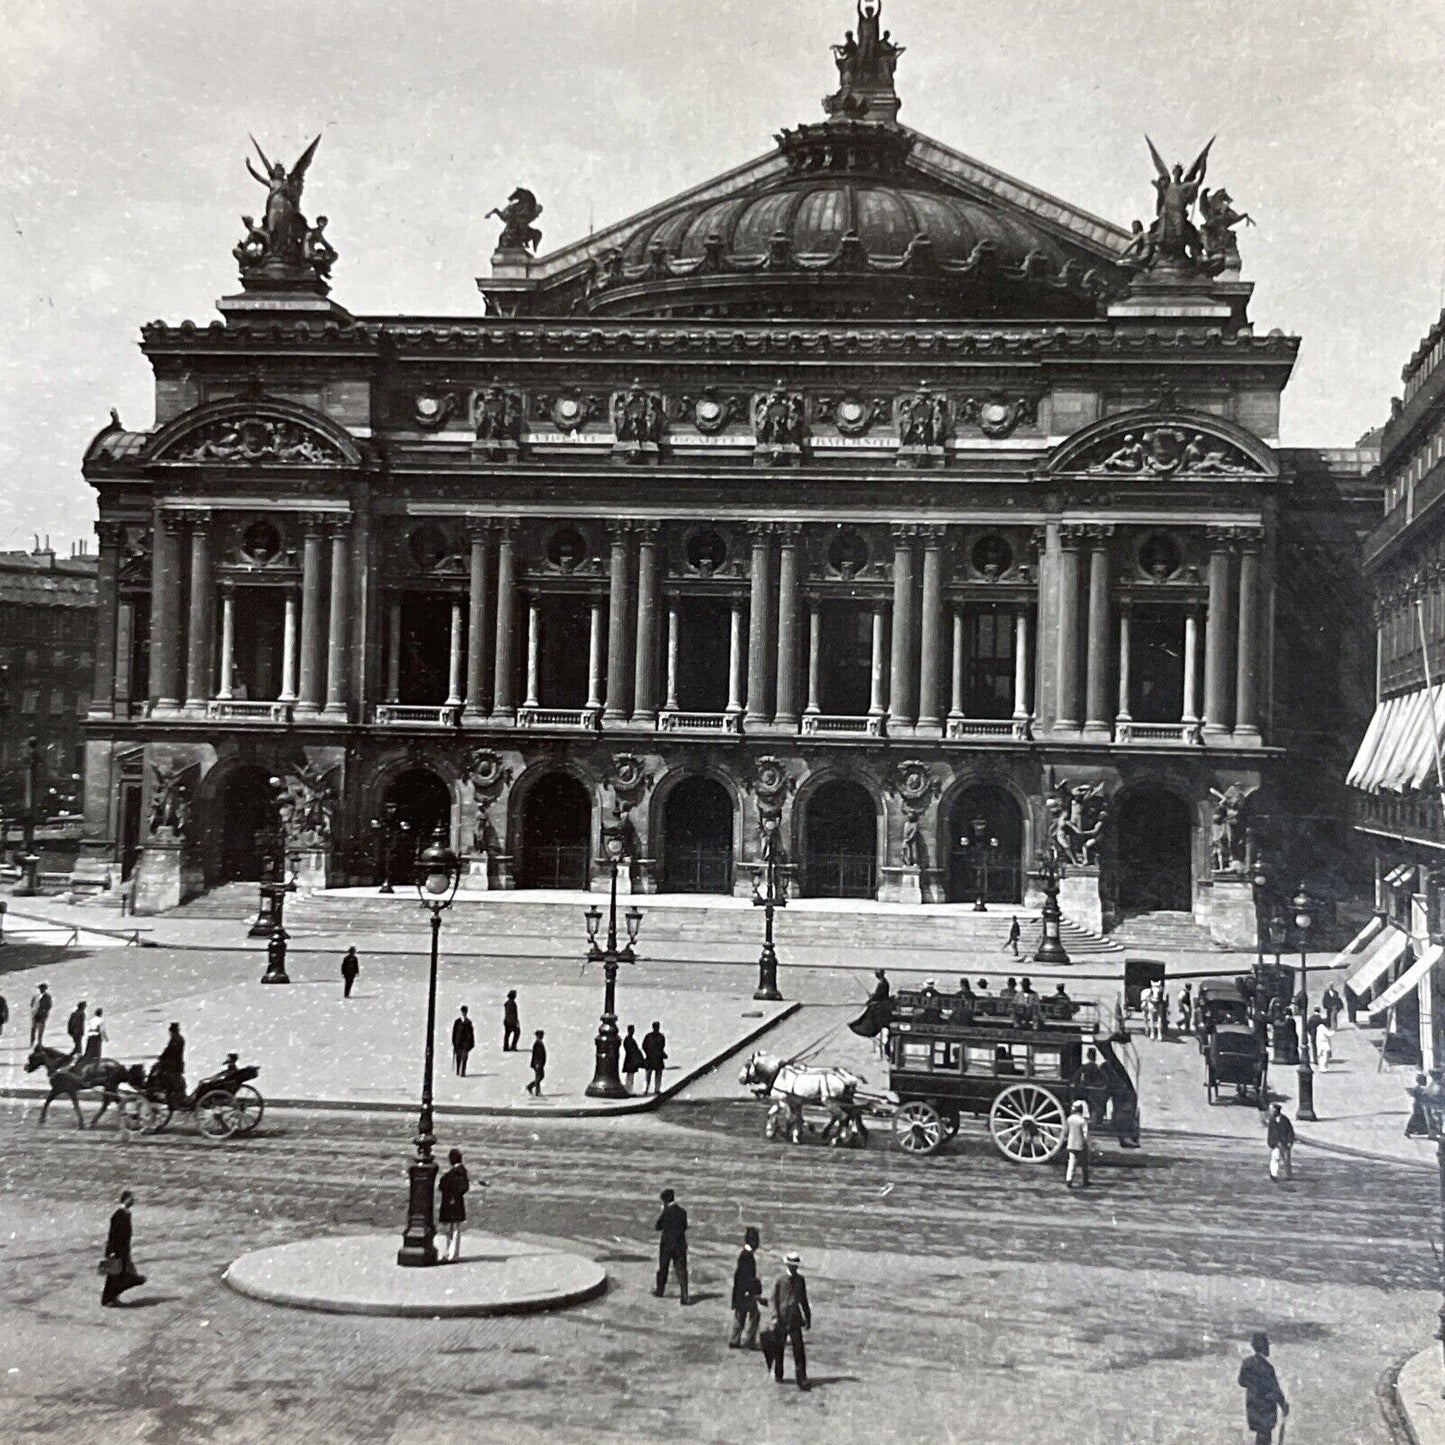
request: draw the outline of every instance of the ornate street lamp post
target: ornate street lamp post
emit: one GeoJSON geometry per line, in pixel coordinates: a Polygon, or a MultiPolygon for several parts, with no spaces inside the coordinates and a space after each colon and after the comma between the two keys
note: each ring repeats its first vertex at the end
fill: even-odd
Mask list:
{"type": "Polygon", "coordinates": [[[35,851],[35,832],[38,803],[38,777],[40,761],[38,742],[32,735],[25,742],[23,837],[21,859],[22,877],[12,891],[15,896],[34,896],[38,891],[38,872],[39,858],[35,851]]]}
{"type": "Polygon", "coordinates": [[[776,817],[765,817],[760,822],[766,891],[760,894],[756,874],[753,881],[753,904],[764,909],[764,939],[759,961],[758,985],[753,996],[755,1000],[780,1001],[782,997],[777,984],[778,962],[774,942],[774,909],[786,907],[786,890],[780,891],[778,885],[778,860],[779,846],[777,838],[780,820],[776,817]]]}
{"type": "Polygon", "coordinates": [[[603,846],[611,866],[610,898],[605,950],[596,943],[603,914],[595,905],[584,913],[589,941],[588,962],[602,962],[604,971],[604,1007],[595,1041],[596,1056],[594,1076],[584,1091],[588,1097],[618,1099],[630,1096],[619,1075],[620,1037],[617,1022],[615,1001],[617,972],[620,961],[635,962],[634,949],[643,915],[634,904],[624,915],[628,942],[618,949],[617,896],[618,872],[626,851],[626,841],[621,828],[603,827],[603,846]]]}
{"type": "Polygon", "coordinates": [[[1264,965],[1264,940],[1266,929],[1266,918],[1265,907],[1269,882],[1267,866],[1261,859],[1256,865],[1252,877],[1256,940],[1256,979],[1264,965]]]}
{"type": "Polygon", "coordinates": [[[1297,1118],[1309,1122],[1316,1121],[1313,1096],[1313,1076],[1310,1041],[1307,1025],[1308,1000],[1307,950],[1309,933],[1313,923],[1312,900],[1303,890],[1292,900],[1295,911],[1294,921],[1298,931],[1301,968],[1301,988],[1298,996],[1299,1006],[1299,1045],[1297,1118]]]}
{"type": "Polygon", "coordinates": [[[1063,866],[1060,862],[1055,848],[1052,845],[1038,854],[1038,863],[1045,900],[1041,913],[1042,934],[1039,945],[1034,955],[1034,962],[1059,966],[1071,966],[1071,961],[1061,941],[1060,928],[1062,917],[1058,902],[1059,883],[1063,875],[1063,866]]]}
{"type": "Polygon", "coordinates": [[[438,1261],[434,1240],[436,1228],[434,1202],[437,1166],[433,1159],[433,1083],[437,980],[441,915],[453,902],[460,878],[460,863],[447,842],[445,827],[439,826],[431,844],[416,858],[415,884],[422,904],[431,912],[431,941],[423,1081],[415,1157],[409,1172],[410,1190],[407,1222],[397,1260],[399,1266],[415,1267],[435,1265],[438,1261]]]}
{"type": "Polygon", "coordinates": [[[267,947],[267,968],[261,982],[265,984],[289,984],[290,980],[286,971],[287,943],[289,936],[284,927],[284,908],[287,895],[296,891],[294,860],[287,858],[284,851],[284,843],[278,834],[278,856],[273,860],[268,860],[270,876],[261,886],[264,897],[270,906],[262,911],[269,917],[269,933],[267,947]],[[285,876],[288,862],[292,864],[290,877],[285,876]]]}
{"type": "Polygon", "coordinates": [[[972,910],[976,912],[986,912],[989,889],[989,877],[990,859],[999,847],[999,839],[988,834],[989,824],[986,818],[980,817],[972,820],[969,826],[972,836],[965,834],[959,840],[964,849],[974,848],[977,860],[978,878],[977,898],[972,910]]]}

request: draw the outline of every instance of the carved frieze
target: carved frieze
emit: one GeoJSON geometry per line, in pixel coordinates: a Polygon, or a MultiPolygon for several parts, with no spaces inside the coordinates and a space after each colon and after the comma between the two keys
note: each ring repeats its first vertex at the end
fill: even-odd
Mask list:
{"type": "Polygon", "coordinates": [[[342,454],[329,438],[297,422],[257,416],[212,421],[188,434],[175,445],[165,459],[188,463],[275,463],[291,465],[334,465],[344,462],[342,454]]]}
{"type": "Polygon", "coordinates": [[[1021,425],[1037,420],[1039,401],[1038,397],[1023,397],[1007,398],[996,396],[970,396],[959,402],[957,416],[960,423],[977,427],[987,438],[996,439],[1008,437],[1021,425]]]}

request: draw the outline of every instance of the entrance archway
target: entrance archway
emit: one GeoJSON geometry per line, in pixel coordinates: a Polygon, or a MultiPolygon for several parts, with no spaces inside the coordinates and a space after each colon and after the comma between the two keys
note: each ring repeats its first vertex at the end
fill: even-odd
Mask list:
{"type": "Polygon", "coordinates": [[[279,828],[280,821],[274,792],[268,771],[256,765],[243,765],[234,769],[222,784],[218,800],[220,845],[216,861],[216,874],[210,881],[211,886],[237,881],[257,882],[262,878],[269,841],[279,828]]]}
{"type": "Polygon", "coordinates": [[[806,804],[803,833],[804,891],[807,896],[869,898],[876,896],[877,838],[877,813],[873,798],[861,784],[846,779],[823,783],[806,804]]]}
{"type": "Polygon", "coordinates": [[[682,779],[665,799],[662,820],[663,829],[662,892],[728,894],[732,893],[733,854],[733,802],[725,787],[714,779],[698,776],[682,779]]]}
{"type": "Polygon", "coordinates": [[[1161,910],[1192,912],[1192,848],[1193,822],[1189,806],[1175,794],[1156,787],[1128,792],[1120,801],[1116,824],[1117,848],[1116,900],[1120,915],[1161,910]]]}
{"type": "Polygon", "coordinates": [[[1022,901],[1023,815],[1017,802],[1007,790],[996,785],[978,785],[959,794],[949,812],[947,901],[1019,905],[1022,901]]]}
{"type": "Polygon", "coordinates": [[[381,824],[382,840],[382,872],[394,884],[409,882],[413,878],[416,854],[429,844],[439,827],[449,835],[452,801],[449,788],[437,774],[424,767],[413,767],[395,776],[388,784],[383,795],[381,824]]]}
{"type": "Polygon", "coordinates": [[[588,881],[592,810],[592,801],[585,786],[569,773],[554,772],[536,781],[523,800],[519,819],[520,839],[515,870],[517,888],[586,889],[588,881]]]}

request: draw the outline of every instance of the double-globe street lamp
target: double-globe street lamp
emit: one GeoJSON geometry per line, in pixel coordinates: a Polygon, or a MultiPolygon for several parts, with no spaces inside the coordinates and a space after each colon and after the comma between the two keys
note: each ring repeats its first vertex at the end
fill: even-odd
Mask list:
{"type": "Polygon", "coordinates": [[[416,858],[414,881],[422,904],[430,911],[431,939],[423,1081],[417,1136],[414,1142],[417,1154],[408,1171],[410,1188],[407,1222],[397,1260],[398,1265],[409,1267],[431,1266],[439,1263],[434,1241],[436,1229],[434,1198],[438,1168],[431,1154],[436,1141],[433,1131],[433,1088],[436,1002],[441,914],[452,905],[462,871],[457,855],[448,846],[445,826],[438,827],[432,841],[416,858]]]}
{"type": "Polygon", "coordinates": [[[620,1038],[615,1005],[617,972],[620,962],[635,963],[634,950],[643,916],[634,903],[625,913],[627,941],[620,949],[618,943],[617,893],[619,869],[626,854],[626,839],[622,827],[610,826],[603,829],[603,848],[611,866],[609,914],[605,948],[599,947],[597,940],[602,918],[601,910],[594,905],[584,913],[589,943],[587,962],[602,962],[604,971],[604,1006],[595,1042],[596,1055],[594,1077],[584,1090],[587,1097],[617,1099],[630,1096],[619,1075],[620,1038]]]}
{"type": "Polygon", "coordinates": [[[394,895],[393,877],[395,872],[396,844],[398,836],[403,836],[410,831],[410,822],[398,816],[398,806],[393,800],[384,804],[381,818],[370,819],[370,828],[376,841],[376,870],[380,875],[379,894],[394,895]]]}
{"type": "Polygon", "coordinates": [[[1294,921],[1298,934],[1301,970],[1301,987],[1297,997],[1299,1025],[1298,1099],[1296,1118],[1313,1123],[1317,1118],[1314,1108],[1311,1042],[1308,1027],[1308,969],[1307,952],[1310,931],[1313,925],[1313,900],[1302,890],[1293,898],[1294,921]]]}
{"type": "Polygon", "coordinates": [[[759,980],[753,996],[755,1000],[780,1001],[782,997],[777,984],[778,963],[774,941],[774,918],[776,909],[786,907],[786,888],[780,891],[778,874],[779,856],[778,834],[780,819],[776,817],[764,817],[760,822],[764,868],[765,892],[760,892],[758,876],[754,875],[752,887],[752,903],[764,909],[764,939],[759,961],[759,980]]]}
{"type": "Polygon", "coordinates": [[[980,817],[972,820],[968,827],[970,831],[960,838],[960,844],[966,851],[971,849],[978,871],[978,884],[976,901],[972,908],[976,912],[986,912],[989,892],[989,877],[990,859],[999,849],[999,839],[989,835],[989,823],[986,818],[980,817]]]}
{"type": "Polygon", "coordinates": [[[1058,901],[1059,885],[1064,869],[1053,844],[1038,854],[1039,872],[1045,899],[1041,912],[1041,938],[1033,959],[1035,963],[1070,966],[1071,960],[1062,943],[1060,931],[1062,916],[1058,901]]]}

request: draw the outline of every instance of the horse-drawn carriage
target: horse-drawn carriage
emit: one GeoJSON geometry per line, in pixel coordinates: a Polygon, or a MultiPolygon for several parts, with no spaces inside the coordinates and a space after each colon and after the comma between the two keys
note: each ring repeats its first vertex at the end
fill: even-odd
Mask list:
{"type": "Polygon", "coordinates": [[[260,1074],[257,1066],[240,1066],[235,1055],[231,1055],[224,1070],[202,1079],[193,1091],[172,1094],[153,1069],[141,1086],[121,1099],[121,1125],[129,1133],[153,1134],[165,1129],[176,1112],[192,1113],[199,1132],[208,1139],[216,1140],[253,1133],[264,1113],[264,1098],[251,1082],[260,1074]]]}
{"type": "Polygon", "coordinates": [[[869,1133],[863,1121],[864,1107],[885,1101],[859,1093],[867,1080],[840,1067],[814,1065],[801,1060],[786,1060],[759,1050],[746,1061],[738,1081],[752,1089],[757,1097],[770,1102],[763,1133],[768,1140],[787,1138],[797,1145],[810,1133],[817,1134],[825,1144],[841,1147],[866,1147],[869,1133]]]}
{"type": "Polygon", "coordinates": [[[1221,1086],[1234,1085],[1237,1098],[1244,1098],[1253,1090],[1256,1103],[1263,1107],[1267,1085],[1268,1051],[1265,1038],[1256,1027],[1256,1011],[1242,979],[1213,979],[1202,982],[1198,989],[1198,1046],[1205,1062],[1205,1082],[1209,1103],[1217,1103],[1221,1086]]]}
{"type": "Polygon", "coordinates": [[[899,1100],[893,1129],[895,1145],[908,1154],[932,1155],[957,1133],[964,1114],[987,1118],[993,1144],[1008,1161],[1042,1165],[1063,1151],[1067,1113],[1077,1097],[1088,1102],[1095,1130],[1115,1134],[1123,1147],[1137,1145],[1140,1131],[1137,1086],[1114,1046],[1119,1042],[1102,1023],[1097,1005],[1044,998],[1022,1016],[1015,1001],[906,991],[894,995],[889,1046],[890,1088],[899,1100]]]}

